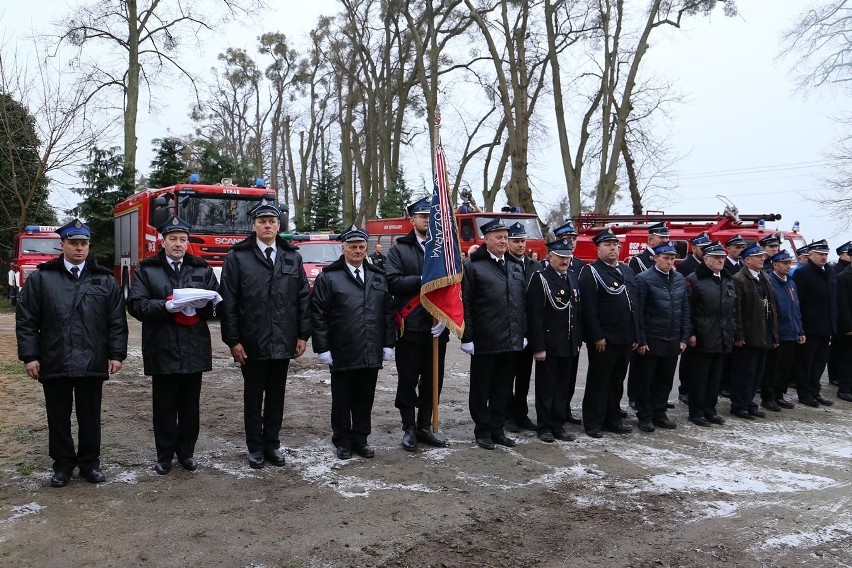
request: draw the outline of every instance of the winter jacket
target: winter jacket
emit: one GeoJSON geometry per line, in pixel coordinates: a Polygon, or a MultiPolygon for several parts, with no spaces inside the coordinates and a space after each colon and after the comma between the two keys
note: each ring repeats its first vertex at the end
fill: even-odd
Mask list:
{"type": "MultiPolygon", "coordinates": [[[[798,291],[795,283],[792,278],[788,276],[786,281],[782,281],[773,271],[769,276],[769,280],[773,287],[778,312],[778,332],[780,341],[796,341],[803,333],[799,303],[798,291]]],[[[851,326],[848,331],[852,331],[851,326]]]]}
{"type": "Polygon", "coordinates": [[[392,300],[384,272],[367,262],[362,263],[364,286],[358,284],[341,256],[338,260],[325,267],[315,280],[312,296],[312,346],[315,353],[331,352],[333,363],[330,368],[331,372],[373,368],[383,367],[383,347],[393,347],[395,342],[395,325],[392,308],[392,300]]]}
{"type": "Polygon", "coordinates": [[[522,264],[525,276],[525,290],[529,285],[532,277],[535,273],[543,268],[540,262],[533,259],[525,255],[517,257],[508,252],[506,253],[522,264]]]}
{"type": "Polygon", "coordinates": [[[822,269],[809,260],[808,262],[795,271],[793,278],[796,284],[799,295],[803,328],[806,336],[829,336],[835,334],[837,322],[836,290],[837,286],[836,275],[833,269],[828,266],[822,269]]]}
{"type": "Polygon", "coordinates": [[[124,303],[112,272],[98,265],[91,254],[79,276],[75,278],[66,270],[62,256],[41,264],[27,280],[21,291],[16,310],[16,330],[19,359],[25,363],[38,360],[40,365],[39,382],[45,382],[73,378],[96,378],[104,380],[109,379],[109,360],[123,361],[126,357],[128,333],[124,303]]]}
{"type": "Polygon", "coordinates": [[[637,275],[651,268],[655,265],[653,257],[653,252],[647,247],[639,253],[631,258],[628,264],[633,273],[637,275]]]}
{"type": "Polygon", "coordinates": [[[580,292],[578,278],[571,270],[567,271],[564,279],[552,267],[548,267],[533,274],[527,293],[526,302],[529,349],[533,352],[547,351],[547,356],[565,357],[578,355],[582,341],[580,292]]]}
{"type": "Polygon", "coordinates": [[[464,309],[465,329],[462,339],[462,343],[474,342],[475,354],[486,354],[519,351],[523,350],[523,342],[526,332],[525,309],[525,286],[526,282],[523,265],[509,253],[504,255],[505,269],[501,269],[491,256],[486,246],[482,246],[471,255],[464,266],[464,276],[462,282],[462,297],[464,309]]]}
{"type": "Polygon", "coordinates": [[[691,254],[682,261],[677,267],[677,271],[685,277],[686,277],[693,273],[699,264],[702,264],[702,261],[697,258],[694,254],[691,254]]]}
{"type": "Polygon", "coordinates": [[[737,305],[734,337],[735,341],[743,340],[746,346],[766,348],[771,348],[778,343],[778,323],[777,314],[778,310],[773,287],[764,271],[759,271],[760,284],[759,288],[749,269],[745,267],[733,276],[737,297],[737,305]],[[769,305],[764,306],[764,292],[769,305]],[[771,329],[767,329],[767,308],[768,312],[768,323],[771,329]],[[768,345],[770,336],[772,345],[768,345]]]}
{"type": "Polygon", "coordinates": [[[696,350],[707,353],[727,353],[731,351],[734,341],[735,316],[737,307],[735,286],[731,278],[723,271],[718,278],[704,263],[698,266],[693,274],[686,278],[686,285],[692,319],[693,334],[696,338],[696,350]]]}
{"type": "Polygon", "coordinates": [[[218,309],[221,319],[222,340],[230,347],[241,344],[249,359],[262,360],[290,359],[294,357],[297,340],[306,340],[310,337],[309,286],[302,260],[296,248],[280,237],[276,238],[277,251],[274,266],[270,266],[257,245],[256,235],[252,234],[246,239],[234,245],[224,261],[219,292],[224,299],[218,309]]]}
{"type": "Polygon", "coordinates": [[[673,269],[666,276],[654,267],[643,272],[636,277],[638,296],[638,304],[642,314],[642,325],[639,343],[647,346],[649,341],[686,343],[691,335],[691,316],[689,304],[686,294],[685,278],[673,269]],[[665,279],[669,279],[668,286],[665,279]]]}
{"type": "Polygon", "coordinates": [[[206,320],[214,316],[214,308],[212,303],[196,311],[197,320],[188,326],[177,322],[178,315],[168,312],[165,307],[175,288],[192,288],[215,291],[219,287],[212,268],[203,260],[187,253],[183,258],[180,273],[176,275],[165,252],[162,248],[156,256],[142,260],[135,272],[128,300],[128,312],[135,318],[142,321],[142,352],[145,375],[184,374],[204,372],[212,369],[212,351],[210,331],[206,320]]]}
{"type": "Polygon", "coordinates": [[[579,275],[580,297],[583,307],[583,332],[585,341],[590,344],[603,339],[610,345],[631,345],[637,342],[640,336],[641,316],[638,304],[638,293],[633,271],[625,264],[619,263],[617,268],[598,260],[583,267],[579,275]]]}

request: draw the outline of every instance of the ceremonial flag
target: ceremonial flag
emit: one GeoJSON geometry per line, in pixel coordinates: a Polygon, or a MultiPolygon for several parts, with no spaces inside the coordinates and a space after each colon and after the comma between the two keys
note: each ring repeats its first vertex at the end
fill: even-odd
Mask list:
{"type": "Polygon", "coordinates": [[[429,222],[429,239],[426,243],[420,296],[423,307],[435,318],[445,324],[448,329],[460,336],[464,329],[464,316],[461,295],[461,283],[463,275],[460,248],[453,208],[448,195],[448,177],[445,158],[440,139],[440,134],[436,133],[435,156],[435,164],[436,178],[431,203],[429,222]]]}

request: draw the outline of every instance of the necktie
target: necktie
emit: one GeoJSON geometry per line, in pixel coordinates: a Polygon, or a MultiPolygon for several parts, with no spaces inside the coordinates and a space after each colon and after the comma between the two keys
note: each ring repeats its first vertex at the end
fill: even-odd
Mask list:
{"type": "Polygon", "coordinates": [[[171,265],[172,265],[173,268],[176,275],[179,275],[180,271],[180,263],[177,261],[172,261],[171,265]]]}
{"type": "Polygon", "coordinates": [[[364,282],[361,277],[360,274],[360,269],[356,268],[354,272],[356,281],[357,282],[359,286],[363,287],[364,286],[364,282]]]}
{"type": "Polygon", "coordinates": [[[498,265],[503,272],[505,273],[506,271],[505,262],[502,258],[497,261],[498,265]]]}
{"type": "Polygon", "coordinates": [[[78,279],[79,277],[79,272],[80,270],[78,266],[72,266],[72,268],[70,270],[75,279],[78,279]]]}
{"type": "Polygon", "coordinates": [[[267,247],[265,250],[266,257],[269,264],[271,265],[273,264],[272,255],[272,254],[274,250],[272,247],[267,247]]]}

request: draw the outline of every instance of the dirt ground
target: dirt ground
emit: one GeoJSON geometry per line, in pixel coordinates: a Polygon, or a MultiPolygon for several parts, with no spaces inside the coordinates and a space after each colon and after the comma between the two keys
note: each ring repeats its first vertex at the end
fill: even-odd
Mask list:
{"type": "MultiPolygon", "coordinates": [[[[518,446],[488,451],[475,447],[467,404],[467,357],[451,341],[441,411],[441,432],[452,441],[448,448],[403,452],[398,412],[393,406],[396,378],[393,363],[381,372],[373,414],[374,459],[336,460],[330,447],[330,377],[311,352],[291,366],[282,436],[288,461],[286,467],[251,470],[246,463],[242,421],[241,378],[214,328],[215,370],[205,375],[202,393],[202,429],[196,455],[201,466],[194,474],[177,467],[168,476],[155,475],[149,380],[142,373],[139,323],[131,320],[130,354],[122,371],[105,384],[102,465],[109,481],[96,487],[75,476],[65,489],[49,488],[50,468],[42,391],[16,360],[13,314],[0,313],[0,567],[76,566],[374,567],[561,567],[852,566],[852,443],[852,405],[834,398],[834,389],[823,389],[836,406],[816,409],[801,406],[753,423],[731,418],[725,426],[706,429],[687,424],[685,407],[678,403],[670,415],[679,423],[676,430],[592,439],[578,434],[576,443],[543,444],[529,431],[516,436],[518,446]]],[[[573,406],[578,409],[583,393],[584,361],[573,406]]]]}

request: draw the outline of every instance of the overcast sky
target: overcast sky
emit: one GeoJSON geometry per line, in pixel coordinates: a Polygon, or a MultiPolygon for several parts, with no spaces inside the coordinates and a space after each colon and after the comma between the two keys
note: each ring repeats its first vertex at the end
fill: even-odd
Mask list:
{"type": "MultiPolygon", "coordinates": [[[[715,196],[720,193],[734,202],[742,213],[782,213],[783,219],[776,228],[789,230],[795,220],[800,221],[802,234],[808,239],[828,238],[833,247],[852,237],[843,232],[837,215],[827,216],[806,200],[821,193],[819,176],[826,173],[824,154],[841,132],[835,121],[848,110],[849,98],[839,93],[796,93],[792,61],[778,60],[781,33],[790,28],[805,3],[770,0],[739,1],[740,16],[728,19],[719,11],[710,18],[691,18],[682,30],[671,30],[652,39],[646,63],[657,74],[672,79],[687,101],[674,107],[673,121],[659,124],[659,132],[671,134],[670,143],[683,158],[673,167],[679,188],[673,193],[659,195],[647,206],[675,213],[705,213],[719,211],[724,207],[715,196]]],[[[313,0],[309,2],[270,2],[280,7],[262,18],[262,25],[247,23],[227,27],[221,39],[190,59],[200,73],[216,65],[216,54],[231,46],[252,49],[260,32],[282,30],[297,46],[304,45],[304,37],[319,15],[335,13],[338,4],[333,0],[313,0]]],[[[191,131],[186,97],[179,96],[155,116],[139,114],[139,165],[147,165],[151,159],[150,140],[171,133],[178,135],[191,131]]],[[[531,178],[541,213],[558,201],[564,192],[557,140],[554,134],[531,159],[531,178]]],[[[62,15],[64,3],[47,0],[31,0],[1,12],[3,34],[10,39],[33,28],[46,28],[45,14],[62,15]]],[[[408,154],[405,171],[410,179],[429,174],[430,158],[419,153],[408,154]]],[[[629,203],[622,199],[614,212],[629,212],[629,203]]],[[[448,154],[450,164],[458,158],[448,154]]]]}

